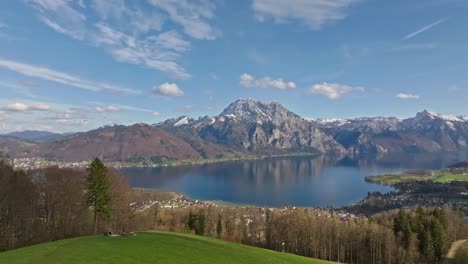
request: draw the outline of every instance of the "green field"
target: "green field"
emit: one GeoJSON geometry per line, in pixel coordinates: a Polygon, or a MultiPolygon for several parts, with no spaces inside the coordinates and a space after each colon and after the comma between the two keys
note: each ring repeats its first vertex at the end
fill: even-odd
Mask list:
{"type": "Polygon", "coordinates": [[[118,263],[236,263],[301,263],[315,264],[328,262],[247,246],[210,238],[192,235],[163,232],[143,232],[131,237],[114,237],[96,236],[82,237],[46,243],[0,253],[0,263],[14,264],[19,263],[118,263]]]}
{"type": "Polygon", "coordinates": [[[432,174],[420,175],[408,173],[397,174],[376,176],[372,176],[366,177],[366,180],[370,182],[375,183],[389,185],[394,185],[400,183],[410,182],[425,181],[431,181],[439,183],[449,183],[453,181],[468,181],[468,174],[456,174],[445,171],[439,171],[432,174]]]}

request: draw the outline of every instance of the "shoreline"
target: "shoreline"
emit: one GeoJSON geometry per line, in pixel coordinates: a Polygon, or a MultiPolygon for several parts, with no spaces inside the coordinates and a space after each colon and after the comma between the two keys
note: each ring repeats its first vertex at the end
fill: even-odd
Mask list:
{"type": "MultiPolygon", "coordinates": [[[[128,168],[150,168],[173,167],[177,167],[212,164],[228,162],[247,161],[263,160],[271,158],[304,157],[309,157],[330,156],[329,154],[317,153],[308,153],[306,152],[302,153],[298,153],[267,155],[257,155],[228,158],[212,158],[192,160],[178,160],[162,164],[156,164],[136,163],[112,161],[103,163],[107,166],[115,169],[128,168]]],[[[90,160],[84,161],[60,161],[46,160],[42,158],[13,158],[12,165],[17,169],[29,170],[36,169],[41,169],[56,166],[60,168],[75,168],[79,169],[86,168],[91,161],[90,160]]]]}
{"type": "MultiPolygon", "coordinates": [[[[457,193],[452,192],[444,193],[437,189],[430,192],[424,191],[427,186],[445,189],[453,185],[451,181],[433,182],[422,176],[418,181],[412,181],[400,183],[387,184],[382,182],[376,182],[367,180],[369,178],[374,178],[380,176],[368,176],[365,181],[375,184],[390,187],[394,189],[386,193],[374,192],[370,193],[366,196],[351,202],[349,204],[340,206],[304,206],[288,204],[268,206],[268,205],[245,204],[219,200],[199,200],[188,196],[180,192],[171,192],[177,194],[179,198],[185,199],[189,201],[211,204],[215,206],[238,207],[251,207],[277,209],[298,208],[322,210],[331,212],[348,213],[355,215],[363,215],[370,216],[376,213],[402,207],[410,207],[421,206],[438,207],[446,205],[458,206],[465,209],[468,215],[468,191],[457,193]]],[[[443,169],[441,170],[421,170],[417,172],[422,175],[426,174],[437,175],[445,173],[451,169],[443,169]]],[[[466,182],[468,185],[468,173],[459,172],[464,169],[468,172],[468,168],[463,168],[458,170],[456,175],[461,175],[466,176],[466,180],[460,181],[458,177],[453,182],[466,182]]],[[[403,177],[413,172],[403,172],[398,174],[393,174],[394,177],[403,177]]],[[[145,189],[143,190],[158,192],[166,192],[166,191],[155,189],[145,189]]]]}

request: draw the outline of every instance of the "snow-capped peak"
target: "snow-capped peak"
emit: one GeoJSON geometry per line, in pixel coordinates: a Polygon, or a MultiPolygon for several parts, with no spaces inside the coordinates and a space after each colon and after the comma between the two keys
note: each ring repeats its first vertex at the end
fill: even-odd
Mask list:
{"type": "Polygon", "coordinates": [[[189,123],[188,117],[184,117],[182,118],[174,124],[174,126],[178,126],[185,125],[189,123]]]}
{"type": "Polygon", "coordinates": [[[464,122],[468,121],[468,117],[466,116],[462,116],[448,115],[440,114],[438,113],[425,110],[422,112],[417,114],[418,117],[426,116],[432,119],[438,118],[446,121],[453,122],[464,122]]]}

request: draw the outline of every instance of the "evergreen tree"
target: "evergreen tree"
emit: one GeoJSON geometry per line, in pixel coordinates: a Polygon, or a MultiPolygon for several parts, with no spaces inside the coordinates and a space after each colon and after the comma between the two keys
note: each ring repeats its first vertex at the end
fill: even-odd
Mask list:
{"type": "Polygon", "coordinates": [[[220,214],[218,214],[217,225],[216,230],[217,234],[217,238],[220,238],[222,233],[222,218],[220,214]]]}
{"type": "Polygon", "coordinates": [[[95,158],[87,169],[88,175],[86,181],[87,186],[86,197],[87,204],[93,208],[94,218],[94,233],[97,233],[98,227],[98,222],[100,218],[107,221],[111,218],[111,200],[110,183],[109,179],[107,175],[107,169],[105,165],[97,158],[95,158]]]}
{"type": "Polygon", "coordinates": [[[189,215],[187,221],[187,226],[189,230],[195,230],[197,226],[197,216],[195,214],[194,215],[190,209],[189,215]]]}
{"type": "Polygon", "coordinates": [[[402,238],[405,249],[410,249],[412,243],[413,235],[413,225],[411,215],[408,214],[404,208],[402,208],[399,212],[397,216],[394,220],[393,227],[395,234],[397,234],[401,233],[403,237],[402,238]]]}
{"type": "Polygon", "coordinates": [[[416,215],[413,222],[414,231],[417,233],[417,237],[419,242],[418,247],[419,250],[422,255],[427,256],[429,252],[430,246],[430,232],[429,227],[428,216],[425,211],[421,206],[418,206],[417,210],[416,211],[416,215]]]}
{"type": "Polygon", "coordinates": [[[432,245],[436,259],[440,260],[442,257],[444,253],[445,246],[445,242],[443,226],[438,219],[434,219],[431,223],[430,229],[432,240],[432,245]]]}
{"type": "Polygon", "coordinates": [[[197,235],[204,235],[205,225],[205,216],[204,212],[200,210],[198,213],[197,219],[197,223],[196,227],[195,232],[197,235]]]}

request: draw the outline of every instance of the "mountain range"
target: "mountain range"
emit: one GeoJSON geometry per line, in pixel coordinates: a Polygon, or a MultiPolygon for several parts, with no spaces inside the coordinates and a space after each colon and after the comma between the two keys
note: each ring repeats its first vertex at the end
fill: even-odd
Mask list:
{"type": "Polygon", "coordinates": [[[379,117],[347,119],[323,119],[311,120],[301,117],[285,108],[277,102],[265,103],[249,99],[241,99],[232,103],[217,116],[194,119],[186,116],[167,120],[151,125],[141,123],[128,126],[119,125],[109,126],[85,132],[66,134],[36,131],[16,132],[0,136],[0,151],[12,157],[25,157],[38,156],[51,160],[76,161],[99,157],[106,161],[139,162],[143,161],[157,163],[174,160],[241,157],[247,155],[279,155],[305,153],[315,154],[352,155],[362,155],[405,152],[406,153],[468,150],[468,117],[443,115],[427,111],[417,113],[415,117],[404,119],[389,117],[379,117]]]}

